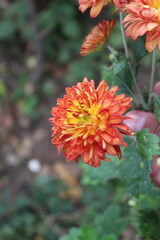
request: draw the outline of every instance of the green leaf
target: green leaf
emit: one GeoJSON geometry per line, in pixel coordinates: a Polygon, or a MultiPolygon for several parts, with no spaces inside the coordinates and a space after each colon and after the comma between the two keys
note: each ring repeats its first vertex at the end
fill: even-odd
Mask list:
{"type": "Polygon", "coordinates": [[[116,165],[116,160],[112,159],[111,160],[110,162],[102,162],[100,168],[92,168],[89,166],[85,164],[83,164],[81,165],[84,171],[83,178],[82,177],[82,182],[84,185],[88,185],[95,186],[99,184],[105,184],[108,180],[116,178],[120,178],[120,177],[117,164],[116,165]]]}
{"type": "Polygon", "coordinates": [[[135,62],[139,62],[144,56],[148,54],[148,53],[144,46],[145,46],[145,37],[139,37],[137,41],[133,42],[135,41],[130,41],[130,44],[129,44],[134,56],[135,60],[135,62]]]}
{"type": "Polygon", "coordinates": [[[135,196],[139,196],[141,194],[148,194],[152,196],[158,194],[159,192],[155,188],[151,182],[149,175],[150,171],[149,161],[148,160],[141,157],[137,151],[137,144],[134,143],[136,142],[132,142],[128,147],[124,149],[123,154],[123,159],[120,164],[119,166],[119,170],[121,175],[122,181],[126,188],[128,192],[132,193],[134,197],[135,196]]]}
{"type": "Polygon", "coordinates": [[[0,40],[11,39],[13,37],[14,33],[15,27],[13,23],[14,22],[8,21],[7,20],[5,21],[0,22],[0,40]]]}
{"type": "Polygon", "coordinates": [[[110,234],[102,238],[99,235],[98,231],[96,229],[86,225],[85,225],[80,228],[71,228],[71,229],[68,235],[63,236],[58,239],[61,240],[117,240],[117,238],[115,234],[110,234]]]}
{"type": "Polygon", "coordinates": [[[113,71],[114,75],[118,77],[121,81],[125,82],[128,87],[131,88],[133,84],[133,81],[130,69],[128,64],[126,60],[120,60],[120,61],[115,64],[114,63],[113,71]]]}
{"type": "Polygon", "coordinates": [[[110,234],[114,234],[117,236],[119,236],[126,228],[129,223],[129,218],[125,216],[122,217],[121,208],[116,204],[112,204],[101,214],[96,216],[96,218],[93,224],[93,226],[104,238],[107,234],[107,236],[110,234]]]}
{"type": "Polygon", "coordinates": [[[137,151],[143,159],[150,160],[154,157],[153,156],[160,154],[160,149],[159,144],[160,140],[158,136],[154,134],[150,134],[149,131],[149,129],[144,129],[140,131],[136,134],[137,144],[136,143],[137,148],[137,151]]]}
{"type": "Polygon", "coordinates": [[[117,240],[117,238],[115,234],[109,234],[109,235],[101,239],[104,240],[117,240]]]}
{"type": "Polygon", "coordinates": [[[19,196],[16,201],[15,204],[15,208],[18,210],[29,207],[30,205],[31,207],[31,201],[28,196],[24,195],[20,196],[19,196]]]}
{"type": "Polygon", "coordinates": [[[42,28],[47,29],[45,28],[50,29],[55,29],[55,28],[57,25],[56,18],[55,20],[55,15],[53,13],[52,9],[48,9],[43,11],[39,14],[38,19],[39,17],[39,23],[42,28]]]}
{"type": "Polygon", "coordinates": [[[17,17],[18,15],[18,19],[20,17],[24,17],[27,13],[28,8],[27,7],[25,3],[25,1],[19,0],[17,1],[16,1],[9,5],[10,6],[6,8],[6,12],[5,13],[7,18],[10,19],[12,17],[17,17]]]}
{"type": "Polygon", "coordinates": [[[114,75],[113,71],[107,68],[105,68],[102,73],[102,79],[106,81],[108,85],[108,86],[112,87],[114,86],[118,86],[120,90],[119,90],[118,94],[122,94],[123,93],[128,95],[132,95],[133,97],[132,92],[131,90],[124,81],[120,81],[122,80],[117,77],[119,76],[114,75]]]}
{"type": "Polygon", "coordinates": [[[110,87],[114,86],[114,82],[119,80],[117,76],[114,75],[113,71],[109,68],[105,66],[105,67],[102,72],[102,79],[106,81],[109,87],[110,85],[110,87]]]}
{"type": "Polygon", "coordinates": [[[160,121],[160,96],[158,94],[154,94],[154,112],[158,120],[160,121]]]}
{"type": "Polygon", "coordinates": [[[80,26],[79,26],[77,21],[75,19],[74,22],[71,18],[71,20],[68,20],[67,23],[65,23],[63,30],[66,37],[75,39],[76,38],[80,37],[80,33],[82,32],[80,26]]]}
{"type": "Polygon", "coordinates": [[[135,208],[136,212],[137,212],[135,221],[139,223],[138,224],[136,227],[139,233],[139,236],[144,237],[149,240],[149,239],[152,240],[154,235],[154,239],[160,239],[160,227],[159,229],[160,223],[160,207],[159,203],[160,199],[158,198],[152,198],[148,196],[141,196],[137,201],[135,208]]]}
{"type": "Polygon", "coordinates": [[[90,228],[92,227],[87,226],[84,226],[83,225],[82,230],[78,239],[79,240],[87,240],[85,239],[90,240],[94,240],[92,239],[96,240],[99,240],[98,232],[94,229],[90,228]]]}
{"type": "Polygon", "coordinates": [[[71,228],[69,234],[61,237],[60,238],[59,240],[79,240],[80,232],[81,234],[81,229],[77,228],[71,228]]]}

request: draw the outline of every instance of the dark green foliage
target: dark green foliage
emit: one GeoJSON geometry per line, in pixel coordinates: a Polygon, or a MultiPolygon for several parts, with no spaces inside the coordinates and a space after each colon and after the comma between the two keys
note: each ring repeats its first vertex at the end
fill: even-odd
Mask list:
{"type": "Polygon", "coordinates": [[[147,237],[147,239],[160,239],[160,227],[159,229],[160,223],[160,208],[159,204],[160,198],[151,198],[147,196],[143,196],[143,194],[138,200],[136,205],[135,208],[136,211],[135,216],[135,220],[140,224],[137,224],[137,229],[139,232],[139,236],[142,237],[147,237]]]}
{"type": "Polygon", "coordinates": [[[154,134],[150,134],[148,129],[144,129],[140,131],[139,131],[136,136],[137,142],[137,151],[141,156],[143,158],[149,160],[151,160],[153,156],[160,154],[159,141],[160,141],[159,137],[154,134]]]}
{"type": "Polygon", "coordinates": [[[57,1],[52,0],[48,1],[33,1],[35,6],[35,12],[34,21],[26,0],[15,0],[6,7],[0,6],[1,15],[0,24],[0,32],[1,54],[4,64],[4,68],[2,65],[2,76],[0,80],[0,98],[4,99],[8,99],[18,108],[18,112],[25,117],[30,119],[30,121],[36,121],[40,119],[41,113],[40,104],[44,102],[49,101],[51,96],[59,97],[59,85],[64,91],[65,87],[83,80],[84,76],[96,80],[96,76],[102,62],[102,58],[99,54],[95,54],[85,57],[80,57],[79,50],[83,42],[84,36],[92,26],[82,25],[84,16],[77,10],[78,5],[77,1],[67,1],[63,0],[57,1]],[[42,70],[42,73],[34,80],[36,73],[42,70]],[[39,55],[41,55],[43,65],[39,64],[39,55]],[[96,58],[99,61],[95,62],[96,58]],[[35,22],[37,27],[35,28],[35,22]]]}
{"type": "Polygon", "coordinates": [[[124,160],[120,163],[119,168],[120,173],[122,180],[126,187],[128,192],[132,193],[134,196],[138,196],[141,194],[149,194],[153,195],[157,192],[153,185],[149,177],[150,169],[149,162],[148,160],[141,157],[138,153],[136,149],[136,145],[133,141],[133,143],[129,145],[130,146],[123,151],[123,156],[124,160]]]}
{"type": "Polygon", "coordinates": [[[60,214],[64,213],[68,213],[68,214],[74,210],[74,207],[71,202],[67,199],[63,199],[59,197],[59,189],[66,189],[65,185],[60,182],[56,181],[51,177],[47,176],[48,177],[37,177],[32,184],[28,185],[28,193],[18,196],[14,201],[10,202],[10,193],[5,189],[1,192],[0,223],[0,239],[5,240],[13,240],[11,239],[22,240],[20,239],[26,240],[40,237],[46,240],[56,240],[58,236],[55,230],[56,226],[64,228],[66,223],[62,221],[54,223],[54,219],[60,214]]]}
{"type": "Polygon", "coordinates": [[[101,215],[97,216],[93,224],[94,228],[96,228],[100,235],[104,237],[104,236],[112,234],[115,234],[117,237],[121,235],[126,228],[129,223],[129,220],[127,216],[125,215],[123,218],[122,213],[122,208],[120,208],[120,205],[116,204],[110,204],[106,209],[101,215]]]}
{"type": "Polygon", "coordinates": [[[102,162],[101,166],[102,168],[100,172],[99,169],[100,168],[90,168],[90,166],[86,165],[83,164],[82,167],[85,173],[82,180],[83,184],[88,185],[94,186],[100,184],[106,184],[107,181],[111,179],[120,178],[118,167],[118,164],[115,157],[115,161],[112,160],[114,159],[112,156],[111,160],[112,159],[111,161],[106,164],[106,162],[102,162]]]}
{"type": "Polygon", "coordinates": [[[81,229],[75,228],[71,228],[69,235],[63,236],[59,239],[62,240],[79,240],[79,237],[81,233],[81,229]]]}
{"type": "Polygon", "coordinates": [[[153,156],[159,153],[159,144],[158,146],[159,139],[156,135],[148,133],[147,129],[138,132],[136,138],[131,139],[125,138],[129,145],[129,146],[123,149],[123,159],[118,161],[116,157],[112,157],[110,162],[106,163],[102,163],[102,167],[100,171],[99,168],[92,168],[92,169],[88,166],[83,166],[84,172],[85,173],[82,180],[84,184],[95,186],[99,184],[105,184],[108,180],[113,179],[120,179],[125,186],[127,191],[135,196],[139,196],[141,194],[157,195],[160,191],[156,190],[149,177],[150,170],[151,160],[153,156]]]}
{"type": "Polygon", "coordinates": [[[69,235],[64,236],[59,239],[60,240],[87,240],[85,239],[90,240],[117,240],[116,236],[114,234],[110,234],[102,238],[99,237],[98,232],[94,229],[88,226],[82,226],[82,228],[72,228],[70,231],[69,235]]]}
{"type": "Polygon", "coordinates": [[[0,23],[0,40],[11,39],[12,39],[14,35],[15,27],[13,23],[9,21],[5,20],[7,21],[2,21],[4,22],[0,23]]]}
{"type": "Polygon", "coordinates": [[[141,37],[137,37],[139,38],[134,42],[135,41],[130,41],[129,45],[133,53],[135,60],[135,62],[139,62],[142,58],[148,54],[148,53],[144,46],[145,44],[145,36],[141,37]]]}
{"type": "Polygon", "coordinates": [[[49,4],[48,8],[43,11],[39,14],[39,19],[40,27],[43,29],[47,30],[49,32],[48,36],[44,40],[44,49],[46,54],[48,58],[52,58],[52,59],[56,58],[57,61],[61,63],[67,63],[70,59],[71,61],[72,54],[77,51],[78,51],[78,45],[79,43],[79,48],[83,38],[82,37],[82,28],[80,23],[77,17],[78,13],[76,10],[76,5],[73,1],[71,2],[66,2],[62,0],[60,2],[56,1],[51,1],[49,4]]]}
{"type": "Polygon", "coordinates": [[[121,60],[114,63],[112,68],[109,68],[107,67],[103,70],[102,75],[102,79],[106,80],[107,84],[111,87],[116,85],[117,86],[118,86],[120,91],[118,91],[118,94],[122,94],[122,93],[132,97],[136,99],[136,97],[132,89],[133,81],[130,69],[128,64],[126,60],[121,60]]]}
{"type": "Polygon", "coordinates": [[[120,81],[123,81],[131,90],[133,83],[133,81],[130,69],[128,64],[127,61],[123,60],[119,60],[121,61],[116,62],[113,67],[113,72],[115,76],[119,78],[120,81]]]}

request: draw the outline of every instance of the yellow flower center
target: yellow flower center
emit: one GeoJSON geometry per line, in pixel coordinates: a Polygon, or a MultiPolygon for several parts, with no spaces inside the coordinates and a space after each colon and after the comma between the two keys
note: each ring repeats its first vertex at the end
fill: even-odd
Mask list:
{"type": "Polygon", "coordinates": [[[95,135],[100,129],[100,131],[104,131],[106,128],[106,120],[108,116],[108,115],[105,111],[105,114],[100,113],[101,107],[101,105],[99,104],[93,103],[90,108],[89,108],[85,106],[81,108],[79,112],[75,111],[74,112],[72,108],[72,111],[68,110],[67,115],[67,124],[70,124],[70,130],[68,129],[66,133],[70,133],[72,132],[74,137],[71,138],[78,137],[78,133],[79,135],[83,135],[83,138],[87,138],[90,135],[95,135]]]}
{"type": "Polygon", "coordinates": [[[158,10],[160,10],[160,0],[153,0],[153,3],[151,5],[152,7],[158,10]]]}

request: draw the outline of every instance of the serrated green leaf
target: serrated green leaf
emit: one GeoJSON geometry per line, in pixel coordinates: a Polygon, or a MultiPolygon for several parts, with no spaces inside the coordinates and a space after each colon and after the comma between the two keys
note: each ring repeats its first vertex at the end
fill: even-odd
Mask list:
{"type": "Polygon", "coordinates": [[[79,236],[79,240],[87,240],[85,239],[90,240],[94,240],[92,239],[97,240],[99,240],[98,232],[94,229],[88,226],[84,226],[83,225],[82,230],[79,236]]]}
{"type": "Polygon", "coordinates": [[[61,237],[60,236],[59,240],[79,240],[80,232],[81,234],[81,229],[77,228],[71,228],[69,234],[61,237]]]}
{"type": "Polygon", "coordinates": [[[123,154],[123,159],[119,166],[119,170],[122,178],[122,181],[126,187],[127,190],[135,196],[139,196],[141,194],[148,194],[152,196],[153,195],[159,194],[158,189],[157,191],[151,182],[151,181],[149,177],[150,169],[149,162],[148,160],[141,157],[138,153],[136,144],[133,141],[133,143],[128,146],[128,147],[124,149],[123,154]]]}
{"type": "Polygon", "coordinates": [[[136,145],[137,151],[143,159],[150,160],[154,157],[153,156],[160,154],[160,149],[159,144],[160,140],[158,136],[154,134],[149,133],[149,129],[144,129],[140,131],[136,134],[137,143],[136,145]]]}
{"type": "Polygon", "coordinates": [[[160,227],[159,229],[160,223],[160,207],[159,203],[160,199],[158,198],[152,198],[146,195],[145,196],[141,196],[139,197],[141,198],[137,199],[137,203],[135,207],[136,212],[137,212],[135,221],[139,222],[138,223],[138,225],[136,227],[139,233],[139,236],[144,237],[149,240],[153,239],[153,235],[154,237],[154,239],[160,239],[160,227]]]}
{"type": "Polygon", "coordinates": [[[105,68],[102,73],[102,79],[105,80],[110,87],[117,86],[118,86],[120,91],[119,90],[118,94],[123,94],[121,93],[129,95],[135,98],[136,98],[135,94],[133,92],[122,77],[121,76],[121,80],[117,75],[114,75],[113,71],[111,69],[105,68]]]}
{"type": "Polygon", "coordinates": [[[59,238],[59,240],[117,240],[117,238],[115,234],[110,234],[106,236],[101,238],[98,231],[97,230],[97,229],[87,225],[84,225],[80,228],[71,228],[71,229],[68,235],[65,235],[59,238]]]}
{"type": "Polygon", "coordinates": [[[110,234],[114,234],[117,236],[119,236],[126,228],[129,223],[129,218],[121,216],[121,207],[115,204],[111,204],[104,212],[104,213],[97,216],[93,224],[93,227],[96,228],[99,233],[104,237],[109,235],[110,234]],[[105,236],[103,236],[104,234],[105,236]]]}
{"type": "Polygon", "coordinates": [[[160,121],[160,96],[156,94],[154,96],[154,112],[158,120],[160,121]]]}
{"type": "Polygon", "coordinates": [[[101,167],[99,168],[92,168],[89,166],[85,164],[81,165],[84,171],[84,172],[83,176],[82,181],[84,185],[90,185],[95,186],[99,184],[105,184],[108,180],[116,178],[120,178],[120,177],[117,164],[115,163],[117,162],[112,159],[111,161],[106,163],[106,162],[101,163],[101,167]]]}
{"type": "Polygon", "coordinates": [[[106,81],[108,85],[108,86],[112,87],[114,85],[115,79],[118,80],[118,78],[116,77],[111,69],[107,67],[105,67],[102,72],[102,79],[106,81]]]}
{"type": "Polygon", "coordinates": [[[145,46],[145,37],[140,37],[136,40],[138,41],[133,42],[135,41],[130,41],[130,44],[129,44],[134,56],[136,62],[139,62],[144,56],[148,54],[148,53],[144,46],[145,46]]]}
{"type": "Polygon", "coordinates": [[[133,85],[133,81],[130,69],[128,64],[126,60],[122,60],[114,64],[113,69],[113,71],[114,75],[118,77],[121,81],[125,82],[127,86],[131,89],[132,85],[133,85]]]}

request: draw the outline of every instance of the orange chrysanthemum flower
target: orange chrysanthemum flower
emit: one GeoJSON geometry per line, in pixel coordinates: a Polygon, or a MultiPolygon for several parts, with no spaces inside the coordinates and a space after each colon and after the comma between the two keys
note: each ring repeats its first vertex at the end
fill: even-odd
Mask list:
{"type": "Polygon", "coordinates": [[[104,5],[106,5],[112,1],[110,0],[79,0],[79,6],[80,4],[79,8],[81,12],[85,12],[88,8],[91,8],[90,13],[90,17],[95,18],[101,11],[104,5]]]}
{"type": "Polygon", "coordinates": [[[92,29],[89,33],[84,40],[83,44],[80,50],[80,54],[83,56],[99,50],[105,43],[108,39],[113,28],[115,23],[115,20],[113,19],[109,20],[111,21],[107,21],[105,20],[101,22],[92,29]]]}
{"type": "Polygon", "coordinates": [[[127,37],[131,37],[134,41],[140,36],[146,34],[146,42],[145,46],[149,53],[150,52],[151,52],[156,48],[157,44],[160,50],[160,0],[135,0],[130,2],[130,3],[126,5],[127,12],[130,14],[125,17],[125,18],[123,22],[127,28],[125,33],[127,37]]]}
{"type": "Polygon", "coordinates": [[[106,153],[110,155],[116,155],[121,159],[121,154],[120,145],[128,146],[123,140],[122,134],[132,135],[130,130],[123,122],[123,120],[129,118],[122,115],[130,106],[131,98],[127,97],[123,94],[119,95],[115,95],[118,90],[117,85],[109,90],[108,86],[104,80],[102,80],[96,89],[93,80],[89,81],[85,77],[83,81],[75,86],[66,89],[67,94],[62,98],[57,100],[57,106],[52,109],[52,115],[53,117],[48,120],[52,123],[53,136],[52,142],[58,149],[59,155],[63,149],[64,153],[68,162],[75,160],[77,163],[79,158],[82,158],[84,162],[92,166],[96,167],[100,166],[100,160],[109,161],[105,156],[106,153]]]}

